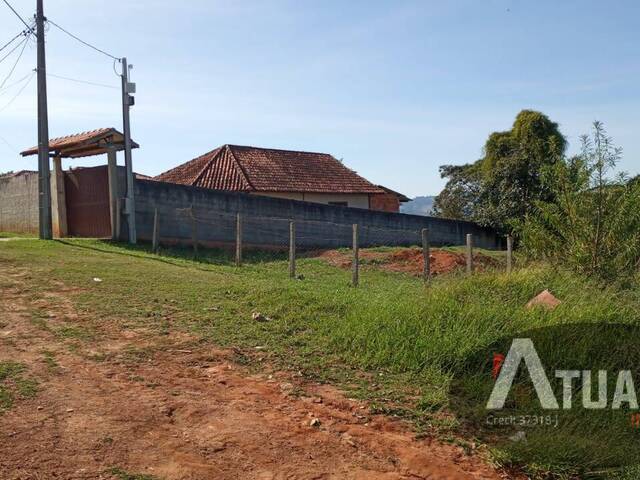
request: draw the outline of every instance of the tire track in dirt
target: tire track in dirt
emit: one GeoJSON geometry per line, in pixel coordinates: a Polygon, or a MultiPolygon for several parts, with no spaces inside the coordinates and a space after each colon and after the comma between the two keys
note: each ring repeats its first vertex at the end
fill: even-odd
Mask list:
{"type": "MultiPolygon", "coordinates": [[[[115,466],[125,472],[142,473],[166,480],[211,479],[436,479],[446,480],[495,479],[502,477],[475,456],[466,456],[462,449],[429,440],[416,440],[404,423],[381,416],[370,416],[365,405],[348,399],[329,386],[302,383],[284,373],[274,376],[252,375],[234,362],[232,353],[207,347],[184,335],[154,336],[142,330],[121,330],[114,324],[105,324],[93,339],[77,342],[55,336],[54,330],[32,320],[34,304],[44,307],[48,300],[32,300],[26,273],[2,267],[3,273],[11,278],[13,285],[0,293],[0,361],[22,361],[40,382],[38,397],[20,401],[0,418],[0,479],[99,479],[118,478],[107,471],[115,466]],[[55,358],[55,369],[42,360],[44,351],[55,358]]],[[[53,305],[44,325],[83,325],[84,320],[61,293],[48,292],[53,305]]]]}

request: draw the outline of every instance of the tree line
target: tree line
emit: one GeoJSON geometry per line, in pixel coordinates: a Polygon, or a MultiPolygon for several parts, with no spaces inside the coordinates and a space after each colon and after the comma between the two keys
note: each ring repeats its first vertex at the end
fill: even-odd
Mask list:
{"type": "Polygon", "coordinates": [[[442,165],[439,174],[448,181],[434,202],[434,215],[442,217],[469,220],[494,228],[504,234],[512,234],[525,254],[533,258],[543,258],[566,264],[585,274],[611,278],[630,278],[637,274],[640,267],[640,176],[633,178],[624,173],[616,173],[616,166],[622,155],[622,149],[616,146],[601,122],[594,122],[591,133],[582,136],[580,154],[569,156],[566,151],[568,143],[556,124],[539,111],[523,110],[517,115],[511,130],[491,133],[484,146],[482,159],[466,165],[442,165]]]}

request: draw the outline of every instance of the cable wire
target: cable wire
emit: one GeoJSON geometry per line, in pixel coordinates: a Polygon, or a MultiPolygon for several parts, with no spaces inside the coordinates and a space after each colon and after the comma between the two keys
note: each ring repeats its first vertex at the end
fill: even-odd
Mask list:
{"type": "Polygon", "coordinates": [[[36,73],[35,70],[29,79],[25,84],[11,99],[5,106],[0,109],[0,113],[6,110],[16,99],[26,88],[31,82],[36,73]]]}
{"type": "Polygon", "coordinates": [[[0,141],[1,141],[15,153],[17,154],[18,152],[19,151],[4,138],[5,137],[0,136],[0,141]]]}
{"type": "Polygon", "coordinates": [[[6,48],[10,45],[17,39],[21,36],[25,35],[25,32],[27,31],[22,31],[15,36],[4,45],[1,47],[0,48],[0,52],[6,48]]]}
{"type": "Polygon", "coordinates": [[[25,39],[12,48],[7,54],[0,59],[0,63],[1,63],[6,59],[15,51],[23,45],[28,39],[26,37],[25,39]]]}
{"type": "Polygon", "coordinates": [[[103,84],[84,80],[67,77],[49,73],[45,75],[55,78],[74,82],[79,83],[95,86],[106,88],[115,89],[119,89],[119,87],[111,85],[103,84]]]}
{"type": "Polygon", "coordinates": [[[33,32],[33,27],[30,27],[24,19],[18,13],[11,5],[8,1],[9,0],[3,0],[4,2],[10,9],[21,21],[27,28],[30,32],[33,32]]]}
{"type": "Polygon", "coordinates": [[[0,84],[0,91],[4,87],[6,83],[12,75],[14,72],[23,54],[28,43],[28,38],[29,40],[30,33],[28,33],[24,39],[22,49],[19,54],[11,69],[7,75],[4,79],[0,84]]]}
{"type": "Polygon", "coordinates": [[[121,59],[94,46],[76,36],[57,24],[51,20],[47,19],[47,22],[54,26],[74,39],[78,41],[88,47],[94,50],[115,60],[120,61],[121,59]]]}
{"type": "Polygon", "coordinates": [[[19,79],[5,86],[4,88],[0,89],[0,95],[1,95],[8,90],[17,85],[21,83],[29,77],[34,72],[30,72],[19,79]]]}

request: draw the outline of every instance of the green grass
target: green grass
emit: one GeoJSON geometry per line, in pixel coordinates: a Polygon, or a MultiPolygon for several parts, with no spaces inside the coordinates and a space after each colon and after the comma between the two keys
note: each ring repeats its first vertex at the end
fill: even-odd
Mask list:
{"type": "Polygon", "coordinates": [[[37,382],[34,378],[25,377],[26,367],[24,364],[11,361],[0,361],[0,415],[13,406],[17,396],[18,398],[33,398],[37,393],[37,382]]]}
{"type": "Polygon", "coordinates": [[[144,474],[131,474],[122,469],[118,467],[114,467],[105,472],[115,477],[120,480],[158,480],[158,477],[152,475],[144,474]]]}
{"type": "MultiPolygon", "coordinates": [[[[91,240],[44,242],[26,241],[0,243],[0,262],[28,268],[35,293],[47,289],[53,280],[79,289],[71,297],[76,306],[96,323],[117,320],[122,328],[146,327],[164,336],[175,330],[187,331],[215,344],[243,348],[242,361],[252,366],[257,346],[273,368],[292,368],[308,377],[336,383],[352,395],[370,399],[373,410],[412,419],[418,430],[460,443],[479,441],[487,445],[496,464],[521,467],[532,477],[546,478],[576,475],[586,478],[604,478],[640,456],[640,430],[627,426],[628,411],[597,413],[576,410],[561,415],[561,429],[535,428],[527,429],[527,443],[508,440],[516,429],[486,427],[482,420],[488,415],[484,407],[493,383],[490,375],[492,354],[496,351],[506,353],[512,338],[519,336],[533,337],[546,366],[557,368],[638,368],[640,362],[635,345],[640,337],[635,329],[640,325],[640,289],[626,290],[595,283],[549,266],[533,265],[508,275],[495,270],[471,277],[458,274],[436,278],[429,287],[410,275],[384,272],[370,266],[362,270],[360,288],[350,286],[350,271],[332,267],[317,258],[299,258],[298,269],[305,280],[289,280],[285,255],[247,252],[245,265],[238,269],[225,251],[204,250],[195,261],[189,249],[169,249],[160,256],[150,254],[145,246],[130,247],[91,240]],[[547,287],[564,302],[554,311],[524,309],[528,300],[547,287]],[[272,318],[269,322],[255,322],[250,318],[255,310],[272,318]]],[[[524,377],[518,379],[506,413],[538,413],[532,390],[524,377]]],[[[92,336],[70,331],[78,341],[90,341],[92,336]]],[[[149,352],[130,351],[131,360],[149,352]]]]}
{"type": "Polygon", "coordinates": [[[55,355],[53,352],[47,351],[46,350],[41,352],[43,356],[43,361],[46,365],[49,371],[52,372],[56,372],[58,371],[60,367],[56,360],[55,355]]]}
{"type": "Polygon", "coordinates": [[[34,238],[37,236],[34,234],[24,233],[4,232],[0,232],[0,238],[34,238]]]}

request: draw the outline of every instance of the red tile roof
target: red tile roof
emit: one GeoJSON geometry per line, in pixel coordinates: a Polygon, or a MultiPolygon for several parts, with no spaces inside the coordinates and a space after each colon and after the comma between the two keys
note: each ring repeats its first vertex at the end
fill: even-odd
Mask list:
{"type": "MultiPolygon", "coordinates": [[[[101,128],[95,130],[54,138],[49,140],[49,148],[51,152],[59,153],[63,156],[77,157],[101,154],[106,152],[104,145],[108,140],[113,143],[120,144],[124,142],[122,133],[113,128],[101,128]]],[[[22,156],[36,155],[39,147],[35,146],[22,152],[22,156]]],[[[138,144],[132,142],[133,148],[139,148],[138,144]]]]}
{"type": "Polygon", "coordinates": [[[271,149],[232,145],[224,145],[195,159],[159,175],[155,180],[221,190],[240,191],[281,192],[350,193],[384,193],[384,190],[363,178],[329,154],[271,149]]]}

